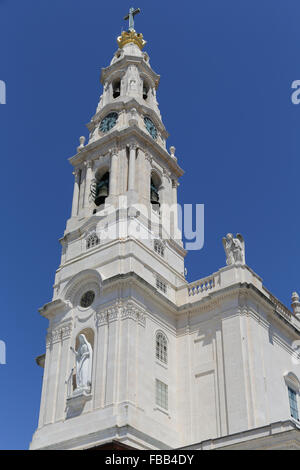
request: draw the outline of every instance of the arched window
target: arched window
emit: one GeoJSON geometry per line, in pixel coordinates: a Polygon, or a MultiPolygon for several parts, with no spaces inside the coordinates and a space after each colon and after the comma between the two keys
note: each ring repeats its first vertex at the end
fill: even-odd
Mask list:
{"type": "Polygon", "coordinates": [[[89,235],[86,240],[86,248],[89,249],[99,244],[100,241],[96,233],[93,233],[89,235]]]}
{"type": "Polygon", "coordinates": [[[168,358],[167,338],[166,337],[162,332],[158,332],[156,335],[156,359],[166,364],[167,364],[168,358]]]}
{"type": "Polygon", "coordinates": [[[120,96],[121,87],[121,83],[120,79],[118,79],[114,81],[112,85],[113,91],[113,98],[116,98],[120,96]]]}
{"type": "Polygon", "coordinates": [[[294,373],[290,372],[284,375],[285,382],[287,387],[289,403],[290,410],[290,414],[295,420],[299,421],[299,414],[298,409],[299,401],[300,383],[298,378],[294,373]]]}
{"type": "Polygon", "coordinates": [[[107,172],[96,182],[95,193],[95,204],[98,206],[104,204],[106,198],[109,194],[109,172],[107,172]]]}

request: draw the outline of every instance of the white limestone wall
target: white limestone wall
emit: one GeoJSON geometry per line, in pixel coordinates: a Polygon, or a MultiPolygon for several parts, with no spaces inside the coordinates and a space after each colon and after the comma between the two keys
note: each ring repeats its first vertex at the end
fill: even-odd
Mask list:
{"type": "Polygon", "coordinates": [[[135,292],[130,284],[124,284],[122,290],[122,301],[116,302],[116,290],[112,289],[97,298],[93,306],[87,309],[73,308],[68,318],[72,318],[67,333],[62,333],[65,323],[64,318],[56,323],[49,338],[47,351],[40,422],[39,428],[33,439],[32,448],[52,446],[70,448],[70,442],[63,444],[64,441],[82,439],[94,431],[98,432],[107,430],[108,426],[122,426],[129,425],[149,435],[151,439],[156,439],[170,446],[180,444],[177,436],[176,377],[176,343],[175,324],[170,313],[163,314],[149,293],[147,297],[143,291],[135,292]],[[94,331],[93,356],[92,397],[85,405],[79,416],[74,415],[70,417],[66,413],[67,386],[66,381],[69,376],[74,360],[70,345],[75,346],[76,338],[81,331],[88,328],[94,331]],[[158,330],[164,332],[168,339],[168,365],[162,364],[155,357],[155,339],[158,330]],[[155,402],[155,378],[167,383],[169,390],[169,410],[160,409],[155,402]],[[132,295],[139,300],[129,300],[132,295]],[[99,418],[95,422],[93,413],[99,418]]]}
{"type": "MultiPolygon", "coordinates": [[[[276,318],[273,312],[266,313],[260,310],[260,316],[263,318],[259,321],[251,316],[246,317],[249,339],[248,343],[249,357],[249,371],[251,386],[251,391],[254,411],[253,416],[253,420],[255,427],[263,424],[282,420],[286,420],[290,418],[290,412],[287,387],[284,377],[287,373],[292,372],[300,379],[300,365],[296,363],[293,357],[293,342],[297,340],[297,334],[284,327],[283,321],[276,318]]],[[[300,411],[300,402],[298,397],[298,408],[300,411]]]]}
{"type": "Polygon", "coordinates": [[[288,372],[293,372],[300,380],[300,366],[293,363],[292,356],[293,352],[292,343],[297,339],[298,335],[283,323],[267,305],[263,305],[257,298],[250,296],[246,299],[237,294],[223,298],[221,303],[206,311],[201,307],[198,313],[183,316],[178,322],[177,363],[178,367],[178,410],[180,423],[179,427],[185,430],[184,442],[190,443],[215,438],[280,421],[290,419],[290,412],[287,387],[284,377],[288,372]]]}

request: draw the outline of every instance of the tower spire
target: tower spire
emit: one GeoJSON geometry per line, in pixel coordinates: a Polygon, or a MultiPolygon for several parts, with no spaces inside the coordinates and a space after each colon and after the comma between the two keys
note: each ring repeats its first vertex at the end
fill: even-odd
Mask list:
{"type": "Polygon", "coordinates": [[[133,43],[135,44],[142,50],[146,43],[146,42],[143,38],[143,34],[139,33],[136,32],[134,28],[134,16],[139,13],[141,12],[140,8],[135,9],[134,7],[131,7],[128,14],[124,17],[124,20],[129,20],[129,27],[127,31],[122,31],[121,36],[117,37],[117,42],[120,49],[122,49],[125,45],[129,43],[133,43]]]}

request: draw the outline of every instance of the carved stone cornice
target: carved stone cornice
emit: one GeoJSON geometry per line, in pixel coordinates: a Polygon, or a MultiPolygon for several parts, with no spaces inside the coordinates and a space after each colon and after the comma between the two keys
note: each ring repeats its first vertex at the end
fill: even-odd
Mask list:
{"type": "Polygon", "coordinates": [[[50,347],[50,345],[67,339],[71,336],[72,328],[72,323],[70,322],[54,328],[50,330],[49,329],[46,339],[46,347],[50,347]]]}
{"type": "Polygon", "coordinates": [[[92,160],[89,160],[85,161],[85,164],[86,168],[92,168],[93,166],[93,161],[92,160]]]}
{"type": "Polygon", "coordinates": [[[120,150],[118,146],[114,146],[109,150],[109,154],[111,158],[113,155],[118,156],[119,154],[119,150],[120,150]]]}
{"type": "Polygon", "coordinates": [[[140,325],[145,326],[146,321],[146,317],[145,312],[142,308],[138,306],[131,301],[127,301],[127,302],[114,305],[96,313],[96,327],[102,326],[114,321],[121,320],[131,319],[139,323],[140,325]]]}
{"type": "Polygon", "coordinates": [[[118,320],[119,316],[119,307],[116,305],[107,308],[97,313],[96,314],[96,327],[100,326],[105,325],[111,322],[118,320]]]}
{"type": "Polygon", "coordinates": [[[143,326],[145,326],[146,320],[146,318],[145,313],[143,309],[132,302],[128,300],[121,308],[121,320],[130,319],[136,321],[143,326]]]}
{"type": "Polygon", "coordinates": [[[44,306],[39,309],[39,313],[44,317],[50,319],[54,317],[59,313],[61,313],[66,312],[72,308],[72,306],[68,301],[64,301],[60,299],[58,299],[44,305],[44,306]]]}
{"type": "Polygon", "coordinates": [[[163,171],[163,177],[165,177],[170,183],[171,179],[171,174],[164,166],[163,171]]]}
{"type": "Polygon", "coordinates": [[[136,151],[138,147],[137,143],[135,142],[130,142],[128,145],[130,151],[133,150],[135,150],[136,151]]]}

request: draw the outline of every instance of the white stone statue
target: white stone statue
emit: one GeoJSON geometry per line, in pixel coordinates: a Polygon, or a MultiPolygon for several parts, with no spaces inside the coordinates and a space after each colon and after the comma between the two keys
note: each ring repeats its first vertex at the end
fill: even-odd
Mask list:
{"type": "Polygon", "coordinates": [[[84,334],[80,334],[78,340],[79,338],[79,346],[77,351],[71,348],[75,354],[76,358],[76,388],[75,392],[84,391],[89,391],[91,387],[92,369],[92,365],[93,353],[92,348],[90,344],[87,340],[84,334]]]}
{"type": "Polygon", "coordinates": [[[222,240],[226,256],[226,265],[241,264],[245,264],[245,245],[244,240],[241,234],[237,234],[235,239],[232,234],[228,233],[222,240]]]}

